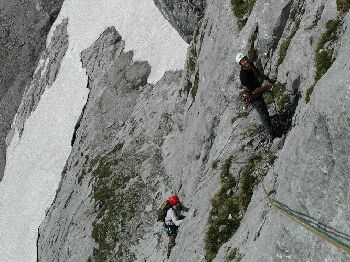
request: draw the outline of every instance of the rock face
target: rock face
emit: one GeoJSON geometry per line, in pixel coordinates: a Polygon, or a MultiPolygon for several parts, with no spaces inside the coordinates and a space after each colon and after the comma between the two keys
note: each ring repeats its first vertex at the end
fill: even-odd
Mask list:
{"type": "MultiPolygon", "coordinates": [[[[190,210],[179,230],[176,244],[169,261],[349,261],[349,255],[287,220],[274,209],[270,209],[262,187],[263,183],[271,197],[306,217],[348,235],[350,231],[349,204],[349,170],[350,78],[348,62],[350,41],[349,33],[350,17],[335,1],[281,1],[278,6],[272,1],[250,1],[252,11],[241,15],[247,18],[244,24],[235,15],[241,6],[233,1],[216,1],[208,2],[201,22],[189,48],[185,72],[169,72],[155,85],[146,84],[150,69],[147,62],[133,62],[131,52],[124,53],[122,37],[112,28],[107,29],[93,45],[82,53],[82,61],[89,76],[90,94],[72,141],[73,148],[62,176],[62,181],[55,200],[39,230],[38,249],[39,261],[164,261],[167,239],[160,224],[155,223],[156,209],[170,193],[176,193],[190,210]],[[272,145],[266,142],[255,110],[244,110],[239,100],[239,68],[234,63],[235,53],[242,51],[249,53],[251,59],[268,74],[282,82],[273,89],[274,98],[265,97],[274,120],[275,128],[283,131],[282,137],[275,140],[272,145]],[[299,101],[289,95],[296,88],[303,94],[299,101]]],[[[187,10],[188,2],[159,2],[158,5],[187,10]]],[[[192,20],[185,23],[188,28],[194,28],[192,20]]],[[[179,12],[178,21],[184,13],[179,12]]]]}
{"type": "Polygon", "coordinates": [[[0,43],[1,47],[0,56],[1,63],[0,68],[1,75],[0,80],[0,157],[0,180],[2,179],[5,166],[6,154],[6,137],[11,127],[11,124],[21,101],[24,90],[31,80],[36,66],[39,60],[39,57],[45,46],[47,35],[60,10],[63,0],[39,1],[16,1],[0,1],[0,43]]]}
{"type": "Polygon", "coordinates": [[[72,142],[73,148],[65,170],[62,175],[62,182],[55,200],[39,230],[38,251],[40,261],[85,261],[89,259],[105,261],[120,257],[119,261],[129,261],[134,258],[131,243],[136,243],[144,231],[146,225],[152,225],[153,217],[151,212],[168,186],[168,178],[164,174],[161,148],[168,133],[172,130],[173,122],[169,112],[175,101],[181,78],[181,72],[167,73],[157,85],[146,84],[150,71],[150,67],[147,62],[132,62],[133,52],[124,53],[124,42],[114,28],[108,28],[93,45],[82,53],[82,62],[88,73],[90,93],[72,142]],[[150,208],[149,212],[138,212],[145,209],[150,208]]]}
{"type": "Polygon", "coordinates": [[[154,2],[164,16],[170,23],[179,33],[184,40],[188,43],[192,40],[194,32],[197,26],[199,20],[203,17],[206,5],[206,0],[189,0],[183,1],[161,0],[154,0],[154,2]]]}

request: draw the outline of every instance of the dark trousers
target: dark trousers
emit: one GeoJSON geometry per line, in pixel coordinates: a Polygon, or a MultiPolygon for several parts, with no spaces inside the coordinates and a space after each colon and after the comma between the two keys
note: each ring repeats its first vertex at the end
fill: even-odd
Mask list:
{"type": "Polygon", "coordinates": [[[258,99],[252,103],[253,108],[256,110],[259,115],[260,119],[265,130],[269,135],[273,137],[273,130],[271,121],[266,104],[262,97],[258,99]]]}
{"type": "Polygon", "coordinates": [[[178,226],[174,225],[166,225],[164,222],[163,227],[166,232],[168,236],[175,236],[176,238],[178,230],[178,226]]]}

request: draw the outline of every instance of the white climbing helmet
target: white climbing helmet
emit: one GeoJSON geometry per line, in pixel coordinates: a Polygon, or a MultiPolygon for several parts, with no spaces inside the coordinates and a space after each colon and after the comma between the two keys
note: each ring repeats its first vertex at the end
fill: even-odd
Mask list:
{"type": "Polygon", "coordinates": [[[246,57],[246,55],[240,52],[238,53],[237,54],[235,59],[238,64],[240,64],[241,60],[245,57],[246,57]]]}

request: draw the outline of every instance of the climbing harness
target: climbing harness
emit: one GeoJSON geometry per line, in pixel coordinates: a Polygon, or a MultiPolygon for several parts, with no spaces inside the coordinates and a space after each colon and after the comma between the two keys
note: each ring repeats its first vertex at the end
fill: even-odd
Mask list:
{"type": "Polygon", "coordinates": [[[244,90],[241,94],[240,97],[242,101],[244,104],[244,108],[249,108],[252,104],[252,96],[248,91],[244,90]]]}
{"type": "Polygon", "coordinates": [[[350,243],[350,236],[343,233],[337,231],[321,223],[314,219],[310,219],[310,218],[302,214],[290,209],[289,207],[278,201],[271,198],[270,197],[264,185],[262,176],[259,173],[258,177],[263,189],[265,195],[271,207],[281,213],[287,218],[293,222],[299,225],[304,229],[309,232],[319,237],[325,241],[350,254],[350,245],[343,241],[350,243]],[[339,240],[341,237],[344,241],[339,240]]]}

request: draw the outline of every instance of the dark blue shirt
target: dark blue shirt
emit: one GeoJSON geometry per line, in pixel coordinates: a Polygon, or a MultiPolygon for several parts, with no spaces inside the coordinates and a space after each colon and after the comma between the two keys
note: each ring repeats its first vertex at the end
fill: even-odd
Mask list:
{"type": "MultiPolygon", "coordinates": [[[[247,90],[251,95],[255,89],[259,87],[261,87],[261,83],[258,78],[257,75],[257,68],[256,70],[252,64],[252,68],[250,70],[246,70],[242,68],[241,67],[240,75],[240,79],[241,83],[247,90]]],[[[264,95],[261,93],[258,94],[254,95],[253,94],[252,99],[253,101],[257,100],[257,99],[262,97],[264,95]]]]}

